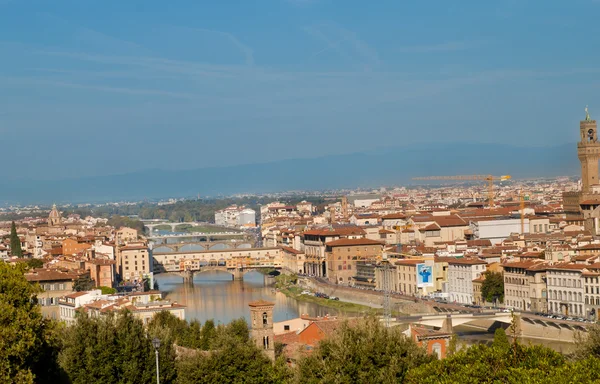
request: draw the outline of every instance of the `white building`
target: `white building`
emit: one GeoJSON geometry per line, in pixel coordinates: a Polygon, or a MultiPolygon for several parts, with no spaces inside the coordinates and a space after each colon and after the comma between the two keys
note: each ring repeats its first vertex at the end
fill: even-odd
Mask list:
{"type": "Polygon", "coordinates": [[[93,290],[89,291],[75,292],[59,299],[59,308],[60,320],[64,320],[67,324],[71,324],[75,322],[75,315],[77,309],[96,300],[106,298],[106,296],[101,295],[101,290],[93,290]]]}
{"type": "MultiPolygon", "coordinates": [[[[474,220],[470,222],[470,229],[472,230],[473,234],[476,239],[485,239],[490,240],[493,244],[497,244],[510,237],[511,233],[521,233],[521,219],[510,219],[498,219],[474,220]]],[[[524,218],[524,233],[529,233],[529,218],[524,218]]]]}
{"type": "Polygon", "coordinates": [[[450,260],[448,262],[448,290],[450,294],[450,301],[465,304],[473,304],[473,280],[477,279],[481,274],[485,272],[487,263],[482,260],[478,259],[460,258],[462,259],[450,260]]]}
{"type": "Polygon", "coordinates": [[[239,212],[238,223],[239,226],[254,226],[256,223],[256,212],[253,210],[249,208],[245,208],[239,212]]]}
{"type": "Polygon", "coordinates": [[[587,316],[586,309],[584,306],[584,287],[582,275],[586,267],[586,264],[577,264],[566,263],[562,264],[556,264],[547,268],[548,312],[570,316],[582,317],[587,316]]]}
{"type": "Polygon", "coordinates": [[[249,208],[242,206],[232,205],[226,208],[215,212],[215,223],[218,225],[230,227],[247,226],[254,226],[256,219],[256,212],[249,208]]]}

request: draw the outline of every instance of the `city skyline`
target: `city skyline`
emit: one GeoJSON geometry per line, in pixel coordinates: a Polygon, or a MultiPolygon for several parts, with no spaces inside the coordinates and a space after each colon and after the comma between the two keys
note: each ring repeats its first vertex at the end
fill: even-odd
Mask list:
{"type": "Polygon", "coordinates": [[[599,69],[592,64],[597,55],[592,37],[598,27],[579,18],[599,11],[600,4],[592,1],[546,2],[544,8],[515,1],[490,4],[471,2],[449,5],[442,2],[410,4],[388,1],[371,4],[357,2],[283,0],[257,3],[229,2],[208,5],[191,2],[166,11],[160,2],[130,2],[116,6],[104,3],[66,1],[52,4],[36,1],[0,1],[0,29],[5,37],[0,43],[5,59],[0,65],[0,126],[5,154],[16,165],[5,170],[5,179],[50,179],[119,174],[154,169],[174,170],[268,162],[372,151],[395,146],[447,142],[464,142],[512,144],[527,147],[551,146],[577,141],[576,122],[583,118],[586,104],[593,118],[600,110],[595,85],[599,69]]]}

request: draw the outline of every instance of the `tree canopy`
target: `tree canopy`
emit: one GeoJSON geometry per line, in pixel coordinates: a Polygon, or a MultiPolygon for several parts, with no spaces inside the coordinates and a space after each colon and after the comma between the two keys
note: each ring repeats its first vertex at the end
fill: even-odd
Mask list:
{"type": "Polygon", "coordinates": [[[82,276],[81,276],[75,280],[73,285],[73,289],[78,292],[84,291],[88,291],[94,288],[95,284],[94,280],[91,279],[89,275],[84,275],[82,276]]]}
{"type": "Polygon", "coordinates": [[[496,300],[501,303],[504,301],[504,285],[503,274],[499,272],[486,271],[484,274],[485,278],[482,284],[481,291],[482,296],[485,301],[489,302],[493,302],[496,300]]]}
{"type": "Polygon", "coordinates": [[[7,383],[13,382],[20,383],[51,383],[56,381],[58,376],[58,366],[56,362],[56,342],[55,323],[43,318],[35,295],[40,291],[39,286],[30,284],[24,277],[25,265],[13,266],[0,262],[0,382],[7,383]]]}
{"type": "Polygon", "coordinates": [[[430,361],[434,358],[427,355],[424,349],[419,347],[410,339],[403,334],[399,327],[386,328],[375,318],[360,319],[354,324],[343,323],[338,330],[320,342],[313,352],[299,361],[296,379],[298,383],[397,383],[402,382],[408,370],[430,361]]]}
{"type": "MultiPolygon", "coordinates": [[[[78,314],[76,323],[65,331],[63,337],[63,346],[59,358],[61,367],[65,370],[73,384],[106,383],[154,383],[156,375],[155,352],[151,342],[152,337],[162,336],[152,332],[147,333],[141,320],[135,318],[128,310],[120,313],[91,318],[84,313],[78,314]]],[[[175,381],[174,360],[175,356],[171,339],[164,333],[164,338],[161,343],[159,354],[161,383],[171,383],[175,381]]]]}
{"type": "Polygon", "coordinates": [[[11,252],[11,256],[22,257],[23,254],[21,246],[21,242],[18,236],[15,223],[14,220],[11,225],[11,231],[10,240],[11,252]]]}

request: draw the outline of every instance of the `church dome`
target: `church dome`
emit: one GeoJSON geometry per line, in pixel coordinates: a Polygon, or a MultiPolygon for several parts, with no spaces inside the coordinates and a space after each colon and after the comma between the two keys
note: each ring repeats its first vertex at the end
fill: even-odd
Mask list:
{"type": "Polygon", "coordinates": [[[60,218],[60,214],[57,209],[56,205],[54,204],[51,211],[50,210],[49,218],[60,218]]]}
{"type": "Polygon", "coordinates": [[[54,226],[60,224],[61,218],[61,216],[55,204],[54,204],[51,211],[50,212],[48,220],[49,225],[54,226]]]}

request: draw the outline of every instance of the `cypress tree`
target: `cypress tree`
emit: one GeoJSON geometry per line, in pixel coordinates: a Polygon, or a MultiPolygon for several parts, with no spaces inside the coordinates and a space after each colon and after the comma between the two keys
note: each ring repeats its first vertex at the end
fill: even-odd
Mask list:
{"type": "Polygon", "coordinates": [[[22,257],[22,253],[21,242],[17,234],[16,226],[14,221],[13,220],[11,227],[11,252],[12,256],[22,257]]]}

